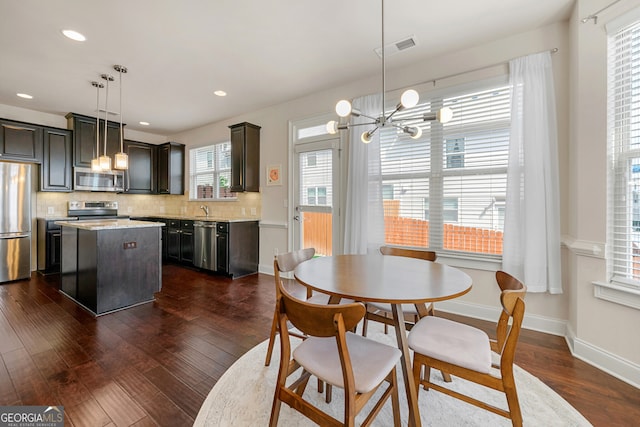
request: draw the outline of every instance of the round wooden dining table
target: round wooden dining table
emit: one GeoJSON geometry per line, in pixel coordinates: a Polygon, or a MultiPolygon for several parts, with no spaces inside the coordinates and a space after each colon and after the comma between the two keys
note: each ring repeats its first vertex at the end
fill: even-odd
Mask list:
{"type": "Polygon", "coordinates": [[[330,303],[337,303],[342,297],[364,302],[382,302],[391,303],[398,347],[402,352],[401,362],[409,410],[409,425],[420,426],[421,422],[418,407],[416,385],[413,378],[402,307],[403,303],[421,304],[452,299],[465,294],[471,290],[472,280],[467,274],[458,269],[440,263],[405,257],[376,254],[366,255],[343,255],[313,258],[298,265],[294,271],[294,276],[299,282],[313,290],[330,295],[330,303]]]}

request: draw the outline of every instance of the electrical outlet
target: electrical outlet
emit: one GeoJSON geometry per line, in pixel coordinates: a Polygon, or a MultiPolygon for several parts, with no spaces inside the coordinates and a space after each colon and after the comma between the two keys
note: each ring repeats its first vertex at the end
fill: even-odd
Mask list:
{"type": "Polygon", "coordinates": [[[47,213],[49,214],[53,214],[55,213],[54,208],[55,207],[49,206],[47,209],[47,213]]]}
{"type": "Polygon", "coordinates": [[[131,242],[125,242],[123,245],[123,249],[133,249],[137,248],[137,242],[135,241],[131,242]]]}
{"type": "Polygon", "coordinates": [[[164,206],[160,206],[159,209],[160,213],[165,213],[165,208],[164,206]]]}
{"type": "Polygon", "coordinates": [[[133,209],[130,205],[128,208],[127,206],[127,212],[130,213],[134,210],[133,209]]]}
{"type": "Polygon", "coordinates": [[[250,209],[251,215],[255,216],[257,213],[257,211],[255,207],[253,207],[250,209]]]}
{"type": "Polygon", "coordinates": [[[247,208],[243,207],[241,209],[241,215],[244,216],[246,215],[246,209],[247,208]]]}

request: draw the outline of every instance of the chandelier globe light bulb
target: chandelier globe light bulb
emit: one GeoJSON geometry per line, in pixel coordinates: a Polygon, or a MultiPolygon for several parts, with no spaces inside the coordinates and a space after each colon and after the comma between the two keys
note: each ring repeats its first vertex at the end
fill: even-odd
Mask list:
{"type": "Polygon", "coordinates": [[[351,103],[347,100],[340,100],[336,105],[335,112],[341,117],[346,117],[350,115],[352,110],[352,108],[351,103]]]}
{"type": "Polygon", "coordinates": [[[401,96],[401,103],[404,108],[411,108],[417,105],[417,104],[419,100],[419,96],[418,92],[412,89],[409,89],[404,92],[401,96]]]}

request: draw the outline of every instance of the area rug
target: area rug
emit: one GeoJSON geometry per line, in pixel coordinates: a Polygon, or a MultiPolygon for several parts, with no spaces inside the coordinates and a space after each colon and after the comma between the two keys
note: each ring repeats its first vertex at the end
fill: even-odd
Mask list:
{"type": "MultiPolygon", "coordinates": [[[[264,363],[268,341],[264,341],[252,349],[231,366],[215,385],[204,402],[193,426],[234,426],[268,426],[279,362],[279,340],[276,344],[270,367],[265,367],[264,363]]],[[[565,400],[534,376],[516,366],[514,373],[525,426],[591,426],[589,422],[565,400]]],[[[420,416],[424,426],[511,426],[510,420],[437,392],[421,389],[419,395],[420,416]]],[[[504,394],[453,377],[452,388],[471,395],[503,408],[508,408],[504,394]]],[[[339,419],[343,418],[343,390],[334,388],[332,403],[324,403],[324,396],[317,392],[316,381],[311,380],[305,392],[305,397],[311,400],[322,409],[339,419]]],[[[282,403],[278,425],[282,427],[312,426],[316,425],[298,413],[282,403]]],[[[392,333],[385,335],[377,323],[371,322],[368,337],[395,346],[395,337],[392,333]]],[[[387,401],[383,409],[374,421],[373,426],[393,426],[391,402],[387,401]]],[[[404,426],[408,417],[406,400],[400,366],[398,366],[401,414],[404,426]]],[[[432,380],[442,382],[441,373],[432,370],[432,380]]],[[[370,407],[365,408],[356,422],[361,423],[370,407]]],[[[290,379],[296,378],[295,373],[290,379]]]]}

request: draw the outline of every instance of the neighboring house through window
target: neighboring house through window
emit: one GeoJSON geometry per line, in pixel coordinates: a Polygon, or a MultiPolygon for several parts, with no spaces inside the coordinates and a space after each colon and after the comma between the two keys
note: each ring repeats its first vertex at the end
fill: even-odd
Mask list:
{"type": "Polygon", "coordinates": [[[190,150],[190,199],[195,200],[214,200],[235,199],[237,195],[229,190],[230,183],[231,161],[231,151],[230,142],[224,142],[190,150]]]}
{"type": "Polygon", "coordinates": [[[504,222],[504,207],[510,126],[510,89],[504,80],[488,82],[477,82],[463,89],[455,88],[441,91],[410,110],[397,113],[393,119],[397,121],[448,106],[454,111],[454,118],[444,125],[438,122],[405,121],[406,125],[420,126],[423,131],[422,137],[416,140],[410,139],[393,127],[381,128],[380,139],[382,186],[385,215],[385,241],[389,244],[427,248],[443,253],[461,252],[492,258],[502,255],[502,234],[504,222]]]}

